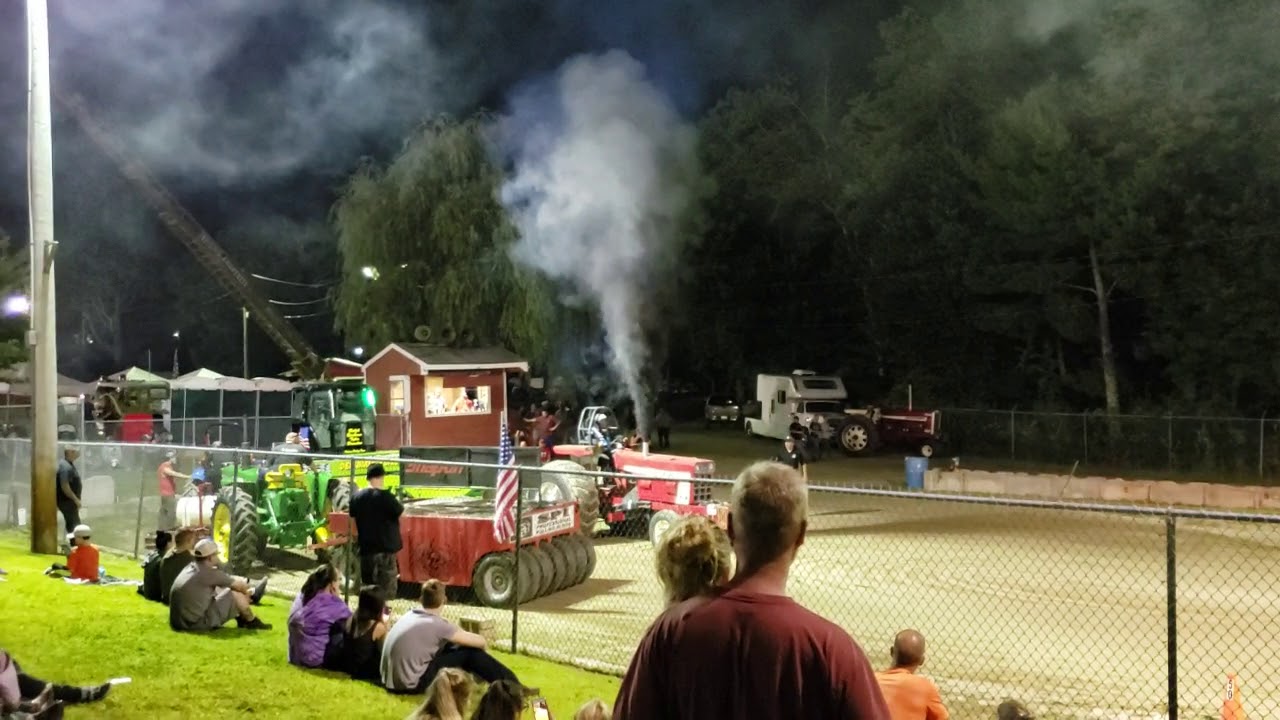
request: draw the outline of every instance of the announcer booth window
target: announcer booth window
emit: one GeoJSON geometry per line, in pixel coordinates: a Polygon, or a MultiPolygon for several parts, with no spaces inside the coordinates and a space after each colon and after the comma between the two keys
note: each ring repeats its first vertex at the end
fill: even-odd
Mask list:
{"type": "Polygon", "coordinates": [[[443,377],[427,377],[425,391],[426,415],[486,414],[491,411],[489,386],[485,385],[470,387],[444,387],[443,377]]]}

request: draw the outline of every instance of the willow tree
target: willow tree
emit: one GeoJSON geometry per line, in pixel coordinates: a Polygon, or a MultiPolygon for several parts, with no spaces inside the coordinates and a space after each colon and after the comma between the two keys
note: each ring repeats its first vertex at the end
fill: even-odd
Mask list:
{"type": "Polygon", "coordinates": [[[389,166],[364,165],[350,179],[332,212],[341,256],[341,277],[335,296],[335,324],[349,343],[379,347],[389,342],[421,340],[420,326],[430,327],[432,342],[455,336],[458,342],[477,345],[503,345],[535,362],[546,357],[553,305],[550,290],[540,279],[513,263],[509,250],[517,234],[497,196],[502,173],[492,160],[484,134],[490,119],[477,116],[465,120],[437,117],[418,128],[389,166]]]}

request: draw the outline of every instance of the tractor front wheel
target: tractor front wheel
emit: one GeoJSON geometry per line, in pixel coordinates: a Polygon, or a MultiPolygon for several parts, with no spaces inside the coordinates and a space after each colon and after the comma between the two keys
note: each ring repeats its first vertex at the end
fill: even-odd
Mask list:
{"type": "Polygon", "coordinates": [[[237,571],[247,571],[258,558],[265,545],[265,537],[260,537],[257,508],[251,494],[242,489],[226,488],[217,496],[212,518],[212,534],[220,549],[221,560],[237,571]]]}
{"type": "Polygon", "coordinates": [[[583,474],[581,466],[570,460],[556,460],[541,466],[540,495],[542,499],[551,502],[575,501],[577,505],[581,533],[589,536],[593,534],[596,523],[600,516],[600,501],[595,476],[583,474]]]}
{"type": "MultiPolygon", "coordinates": [[[[335,512],[345,512],[349,510],[351,492],[349,483],[333,479],[329,488],[328,496],[322,505],[320,511],[320,516],[315,520],[323,523],[315,528],[312,534],[312,541],[318,544],[327,542],[332,536],[327,524],[330,513],[335,512]]],[[[321,563],[332,561],[333,553],[331,548],[316,548],[317,560],[321,563]]]]}
{"type": "Polygon", "coordinates": [[[488,554],[479,561],[473,574],[473,589],[479,601],[485,606],[501,608],[510,607],[516,599],[515,592],[515,578],[514,557],[508,552],[488,554]]]}
{"type": "Polygon", "coordinates": [[[652,545],[656,547],[661,541],[663,537],[670,528],[671,525],[679,519],[679,515],[675,512],[671,510],[662,510],[650,516],[649,525],[649,537],[652,545]]]}

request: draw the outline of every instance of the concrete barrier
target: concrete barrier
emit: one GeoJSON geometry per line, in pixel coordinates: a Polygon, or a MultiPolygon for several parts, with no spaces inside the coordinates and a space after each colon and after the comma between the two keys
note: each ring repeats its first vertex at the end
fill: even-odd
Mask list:
{"type": "Polygon", "coordinates": [[[1213,484],[1206,484],[1204,505],[1211,508],[1234,509],[1246,509],[1251,510],[1259,508],[1264,488],[1256,486],[1247,486],[1243,487],[1213,484]]]}
{"type": "Polygon", "coordinates": [[[1204,507],[1206,498],[1206,483],[1180,483],[1169,481],[1158,481],[1150,484],[1149,495],[1149,501],[1157,504],[1190,507],[1204,507]]]}
{"type": "Polygon", "coordinates": [[[962,474],[958,472],[932,469],[926,473],[925,482],[925,490],[931,492],[940,492],[961,493],[965,491],[962,474]]]}
{"type": "Polygon", "coordinates": [[[1183,483],[1168,481],[1130,480],[1092,476],[1078,477],[1060,475],[972,470],[946,471],[932,469],[926,472],[925,489],[930,492],[959,493],[1008,497],[1029,497],[1090,502],[1096,501],[1234,510],[1280,509],[1280,488],[1222,485],[1201,482],[1183,483]]]}
{"type": "Polygon", "coordinates": [[[963,485],[964,492],[974,494],[997,495],[1007,495],[1007,484],[1003,476],[1007,474],[981,471],[962,471],[963,485]]]}

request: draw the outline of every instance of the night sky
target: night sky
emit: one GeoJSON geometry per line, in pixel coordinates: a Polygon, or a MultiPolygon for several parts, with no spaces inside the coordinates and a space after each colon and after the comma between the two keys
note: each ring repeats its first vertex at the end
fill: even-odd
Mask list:
{"type": "MultiPolygon", "coordinates": [[[[729,88],[824,71],[841,83],[865,83],[869,61],[879,48],[875,26],[900,4],[886,0],[862,3],[769,1],[752,4],[749,14],[723,0],[631,2],[489,0],[449,2],[303,0],[180,2],[117,0],[109,3],[51,0],[50,7],[53,82],[61,90],[83,94],[96,114],[147,164],[215,237],[230,223],[252,219],[324,222],[337,189],[362,156],[388,158],[416,122],[435,113],[466,114],[482,108],[500,111],[522,85],[542,79],[575,54],[621,48],[636,57],[682,113],[695,118],[729,88]]],[[[25,135],[25,42],[23,2],[0,3],[0,114],[0,225],[19,246],[26,242],[25,135]]],[[[67,252],[93,242],[79,222],[125,186],[109,188],[112,170],[55,106],[55,192],[60,228],[80,231],[57,237],[67,252]],[[84,176],[104,179],[100,193],[84,176]]],[[[148,293],[147,268],[138,268],[139,303],[149,310],[132,314],[125,322],[125,343],[134,358],[171,333],[162,294],[148,293]]],[[[183,249],[151,222],[135,218],[136,230],[126,233],[145,257],[163,258],[183,249]]],[[[326,350],[339,346],[322,322],[302,329],[326,350]]],[[[76,277],[59,274],[59,293],[74,292],[76,277]]]]}

